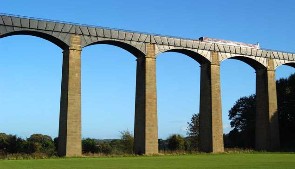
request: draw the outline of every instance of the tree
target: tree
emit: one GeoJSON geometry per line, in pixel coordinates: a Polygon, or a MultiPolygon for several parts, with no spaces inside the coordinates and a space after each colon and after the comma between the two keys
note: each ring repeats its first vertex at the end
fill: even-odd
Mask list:
{"type": "Polygon", "coordinates": [[[164,153],[167,149],[168,151],[168,144],[167,140],[159,139],[158,140],[158,150],[160,151],[164,151],[164,153]]]}
{"type": "Polygon", "coordinates": [[[233,129],[233,130],[227,135],[229,140],[230,145],[227,144],[226,146],[233,147],[250,148],[254,148],[255,144],[255,124],[256,102],[256,97],[255,95],[251,95],[247,97],[242,97],[236,101],[236,102],[229,112],[229,119],[231,120],[230,124],[233,129]]]}
{"type": "Polygon", "coordinates": [[[177,134],[174,134],[172,135],[167,139],[168,143],[168,149],[172,151],[177,151],[186,149],[185,148],[185,141],[183,137],[181,135],[177,134]]]}
{"type": "MultiPolygon", "coordinates": [[[[231,120],[230,124],[233,129],[230,133],[225,136],[225,146],[234,147],[253,148],[255,141],[255,115],[256,111],[255,104],[255,95],[252,95],[248,97],[243,97],[238,100],[229,112],[229,119],[231,120]]],[[[295,74],[293,74],[288,78],[284,79],[284,78],[277,80],[276,84],[277,90],[278,112],[279,121],[280,137],[281,147],[288,150],[295,149],[295,134],[294,136],[295,130],[295,74]]]]}
{"type": "Polygon", "coordinates": [[[24,140],[20,138],[15,135],[8,135],[4,133],[0,133],[0,152],[7,154],[7,153],[10,154],[17,153],[21,153],[25,150],[23,149],[25,140],[24,140]]]}
{"type": "Polygon", "coordinates": [[[98,153],[98,149],[97,144],[95,140],[90,138],[85,138],[87,139],[83,139],[82,142],[82,149],[83,153],[98,153]]]}
{"type": "Polygon", "coordinates": [[[232,147],[254,148],[255,144],[255,123],[256,101],[256,97],[255,95],[251,95],[247,97],[243,97],[237,100],[233,107],[230,109],[229,114],[229,119],[231,120],[230,124],[233,129],[229,134],[229,139],[231,139],[233,144],[232,147]]]}
{"type": "Polygon", "coordinates": [[[293,74],[287,78],[283,79],[279,79],[276,84],[277,84],[277,88],[278,108],[279,121],[280,137],[281,146],[285,149],[291,149],[295,150],[295,134],[294,136],[295,130],[295,74],[293,74]]]}
{"type": "Polygon", "coordinates": [[[58,152],[58,137],[55,137],[53,140],[55,148],[55,151],[58,152]]]}
{"type": "Polygon", "coordinates": [[[111,147],[109,142],[105,141],[101,141],[96,145],[98,149],[99,154],[100,153],[107,154],[111,154],[112,152],[112,147],[111,147]]]}
{"type": "Polygon", "coordinates": [[[121,133],[121,142],[122,150],[124,153],[133,154],[134,150],[134,139],[133,135],[130,131],[126,130],[127,131],[123,131],[119,132],[121,133]]]}
{"type": "Polygon", "coordinates": [[[115,154],[122,154],[122,150],[121,139],[114,139],[110,141],[109,144],[112,150],[112,153],[115,154]]]}
{"type": "Polygon", "coordinates": [[[55,151],[56,149],[54,143],[54,142],[51,137],[47,135],[37,134],[33,134],[27,139],[28,149],[29,149],[28,152],[31,153],[44,153],[48,155],[53,155],[57,152],[55,151]]]}
{"type": "Polygon", "coordinates": [[[0,133],[0,152],[3,153],[7,153],[7,151],[9,144],[9,135],[7,135],[4,133],[0,133]]]}
{"type": "Polygon", "coordinates": [[[193,114],[190,122],[188,122],[187,133],[188,137],[189,136],[187,140],[188,140],[187,146],[188,146],[187,150],[191,150],[195,151],[198,150],[199,142],[200,125],[199,118],[199,113],[197,114],[193,114]]]}
{"type": "Polygon", "coordinates": [[[0,152],[2,152],[6,154],[23,153],[29,154],[36,153],[41,153],[45,154],[49,156],[54,155],[56,152],[55,147],[53,141],[50,136],[43,135],[39,134],[34,134],[25,140],[15,135],[8,135],[4,133],[0,133],[0,152]]]}

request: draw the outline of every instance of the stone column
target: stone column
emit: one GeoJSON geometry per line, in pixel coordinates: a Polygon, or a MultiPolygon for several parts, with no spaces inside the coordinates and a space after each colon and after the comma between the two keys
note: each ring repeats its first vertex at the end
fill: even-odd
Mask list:
{"type": "Polygon", "coordinates": [[[222,116],[221,102],[220,81],[220,66],[219,57],[217,52],[211,52],[211,57],[212,63],[201,63],[201,74],[200,97],[200,151],[217,153],[218,152],[224,152],[223,139],[222,116]]]}
{"type": "Polygon", "coordinates": [[[134,139],[134,150],[136,154],[158,154],[158,136],[157,113],[157,105],[156,82],[156,67],[155,48],[154,44],[147,44],[146,47],[147,55],[144,57],[137,58],[136,88],[135,114],[134,139]]]}
{"type": "Polygon", "coordinates": [[[72,35],[70,41],[70,45],[69,49],[63,51],[63,58],[62,77],[61,92],[60,109],[59,130],[59,134],[58,141],[59,139],[58,148],[58,156],[81,156],[82,151],[81,144],[81,43],[80,36],[72,35]]]}
{"type": "Polygon", "coordinates": [[[255,146],[256,150],[267,150],[271,151],[278,150],[280,146],[279,137],[279,126],[278,122],[277,103],[276,83],[275,76],[274,64],[272,59],[268,59],[268,67],[264,69],[257,69],[256,72],[256,134],[255,132],[256,137],[256,141],[255,146]]]}

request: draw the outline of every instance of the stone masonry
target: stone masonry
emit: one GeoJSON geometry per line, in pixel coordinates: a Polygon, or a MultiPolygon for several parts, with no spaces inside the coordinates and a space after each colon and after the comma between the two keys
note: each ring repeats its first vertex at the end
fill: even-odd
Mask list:
{"type": "Polygon", "coordinates": [[[116,46],[124,49],[137,57],[136,91],[134,133],[135,141],[135,145],[134,149],[136,154],[158,154],[158,148],[157,95],[156,86],[156,55],[166,52],[177,52],[182,53],[192,58],[201,64],[200,119],[200,150],[206,152],[224,152],[223,137],[220,82],[220,63],[224,60],[233,58],[241,60],[253,67],[256,71],[256,102],[257,106],[256,121],[256,149],[273,151],[278,149],[280,145],[279,140],[279,133],[277,109],[277,102],[275,76],[275,69],[283,64],[295,66],[295,53],[291,53],[245,46],[202,41],[198,39],[191,39],[150,34],[114,29],[82,25],[63,22],[44,20],[31,18],[0,14],[0,39],[8,36],[19,35],[31,35],[45,39],[53,43],[63,50],[63,59],[59,127],[59,146],[58,154],[61,156],[81,156],[82,151],[81,146],[81,54],[82,48],[92,45],[101,44],[107,44],[116,46]]]}
{"type": "Polygon", "coordinates": [[[71,44],[68,50],[63,51],[63,61],[61,93],[60,112],[59,137],[58,154],[61,156],[81,156],[82,151],[81,144],[81,44],[80,36],[71,35],[71,44]]]}
{"type": "Polygon", "coordinates": [[[200,99],[200,150],[206,152],[224,152],[223,143],[223,139],[222,116],[221,104],[220,81],[220,68],[219,57],[217,52],[211,52],[212,62],[210,63],[205,63],[201,65],[201,76],[200,99]]]}
{"type": "Polygon", "coordinates": [[[276,86],[274,66],[273,60],[269,59],[268,62],[268,67],[256,70],[256,105],[257,103],[256,110],[256,142],[255,140],[257,150],[266,150],[273,151],[278,149],[280,145],[279,140],[279,129],[278,124],[277,105],[277,101],[276,86]]]}
{"type": "Polygon", "coordinates": [[[146,48],[147,52],[146,56],[137,59],[137,64],[136,87],[136,95],[135,116],[135,120],[134,135],[135,139],[134,142],[135,146],[134,149],[136,154],[158,154],[158,135],[157,112],[157,105],[156,82],[156,69],[155,46],[152,44],[148,44],[146,48]]]}

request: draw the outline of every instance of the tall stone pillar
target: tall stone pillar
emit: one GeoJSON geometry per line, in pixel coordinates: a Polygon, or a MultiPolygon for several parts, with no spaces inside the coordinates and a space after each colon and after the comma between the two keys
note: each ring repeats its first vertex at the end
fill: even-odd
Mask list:
{"type": "Polygon", "coordinates": [[[268,63],[268,67],[264,69],[257,69],[256,72],[256,131],[256,141],[255,146],[256,150],[267,150],[271,151],[278,150],[280,146],[279,135],[278,113],[277,112],[277,100],[276,85],[274,65],[273,60],[269,58],[268,63]]]}
{"type": "Polygon", "coordinates": [[[201,74],[200,97],[200,151],[217,153],[218,152],[224,152],[223,139],[222,116],[221,100],[220,81],[220,66],[219,57],[217,52],[211,52],[211,57],[212,63],[201,63],[201,74]]]}
{"type": "Polygon", "coordinates": [[[61,89],[60,112],[59,126],[58,149],[58,156],[81,156],[82,151],[81,144],[81,43],[80,36],[72,35],[70,41],[70,45],[69,49],[63,51],[63,56],[62,79],[61,89]]]}
{"type": "Polygon", "coordinates": [[[136,87],[135,117],[134,136],[134,150],[136,154],[158,154],[158,135],[157,112],[157,105],[156,82],[156,67],[155,48],[154,44],[147,44],[146,46],[147,56],[143,57],[137,59],[136,87]]]}

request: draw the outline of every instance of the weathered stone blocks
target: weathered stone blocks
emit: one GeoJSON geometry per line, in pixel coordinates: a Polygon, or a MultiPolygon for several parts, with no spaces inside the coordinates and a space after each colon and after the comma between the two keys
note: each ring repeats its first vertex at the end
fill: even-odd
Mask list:
{"type": "Polygon", "coordinates": [[[68,50],[63,51],[63,63],[62,76],[61,93],[60,110],[59,131],[59,135],[58,154],[61,156],[81,156],[82,151],[81,142],[81,47],[80,42],[81,44],[80,36],[72,35],[71,38],[71,44],[68,50]]]}
{"type": "Polygon", "coordinates": [[[145,57],[141,57],[137,59],[137,64],[136,87],[135,124],[134,131],[135,143],[134,141],[135,146],[134,149],[136,154],[158,154],[158,138],[157,105],[156,82],[156,69],[155,46],[152,44],[146,44],[147,55],[145,57]]]}

